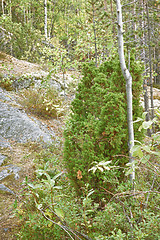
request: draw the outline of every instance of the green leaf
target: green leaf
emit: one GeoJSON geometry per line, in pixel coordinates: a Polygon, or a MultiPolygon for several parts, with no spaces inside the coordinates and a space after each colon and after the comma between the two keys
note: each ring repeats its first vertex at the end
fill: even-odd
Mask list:
{"type": "Polygon", "coordinates": [[[133,123],[139,122],[145,120],[142,118],[138,117],[137,120],[133,121],[133,123]]]}
{"type": "Polygon", "coordinates": [[[54,186],[54,189],[62,189],[62,186],[54,186]]]}
{"type": "Polygon", "coordinates": [[[145,118],[148,113],[149,112],[144,112],[142,115],[143,120],[145,120],[145,118]]]}
{"type": "Polygon", "coordinates": [[[160,141],[160,133],[159,134],[155,134],[151,137],[155,140],[153,141],[160,141]]]}
{"type": "Polygon", "coordinates": [[[107,49],[110,50],[112,48],[113,44],[112,40],[111,43],[110,41],[107,45],[107,49]]]}
{"type": "Polygon", "coordinates": [[[36,206],[39,211],[42,207],[42,204],[37,204],[36,202],[36,206]]]}
{"type": "Polygon", "coordinates": [[[129,176],[128,175],[132,174],[133,170],[131,167],[125,174],[125,176],[129,176]]]}
{"type": "Polygon", "coordinates": [[[27,183],[27,185],[33,189],[36,189],[36,186],[35,185],[31,183],[27,183]]]}
{"type": "Polygon", "coordinates": [[[149,153],[151,152],[150,146],[144,145],[142,147],[143,150],[149,153]]]}
{"type": "Polygon", "coordinates": [[[106,166],[103,166],[105,170],[110,170],[110,167],[106,166]]]}
{"type": "Polygon", "coordinates": [[[149,161],[150,157],[149,155],[142,157],[142,159],[140,161],[145,164],[145,163],[149,161]]]}
{"type": "Polygon", "coordinates": [[[102,161],[101,162],[100,161],[98,165],[102,165],[103,166],[107,165],[113,161],[105,161],[107,162],[102,161]]]}
{"type": "Polygon", "coordinates": [[[134,158],[135,157],[139,157],[139,158],[143,157],[143,153],[141,149],[141,146],[139,145],[134,145],[131,150],[131,152],[134,158]]]}
{"type": "Polygon", "coordinates": [[[55,186],[55,180],[53,179],[51,179],[49,183],[50,183],[51,187],[55,186]]]}
{"type": "Polygon", "coordinates": [[[98,169],[102,172],[105,170],[103,168],[98,166],[97,169],[98,169]]]}
{"type": "Polygon", "coordinates": [[[58,208],[57,209],[56,207],[55,212],[58,216],[59,218],[60,216],[61,220],[64,220],[64,213],[62,209],[58,208]]]}
{"type": "Polygon", "coordinates": [[[94,193],[95,191],[91,189],[87,196],[88,197],[94,193]]]}
{"type": "Polygon", "coordinates": [[[61,176],[64,172],[61,172],[57,174],[53,177],[54,180],[61,176]]]}
{"type": "Polygon", "coordinates": [[[142,127],[145,129],[147,129],[151,128],[151,127],[153,123],[153,121],[151,120],[147,121],[145,121],[142,123],[142,127]]]}
{"type": "Polygon", "coordinates": [[[152,151],[150,152],[155,155],[160,156],[160,152],[152,151]]]}

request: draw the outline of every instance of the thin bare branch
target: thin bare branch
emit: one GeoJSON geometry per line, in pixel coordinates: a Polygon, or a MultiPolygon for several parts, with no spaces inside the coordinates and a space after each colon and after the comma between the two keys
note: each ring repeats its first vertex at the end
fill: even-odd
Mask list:
{"type": "Polygon", "coordinates": [[[44,210],[39,209],[42,214],[44,217],[46,219],[56,225],[63,229],[70,237],[72,240],[74,240],[74,239],[71,235],[65,228],[63,225],[60,225],[51,219],[47,217],[43,211],[44,210]]]}
{"type": "Polygon", "coordinates": [[[131,5],[137,2],[139,0],[135,0],[135,1],[122,5],[122,7],[124,7],[130,5],[131,5]]]}
{"type": "MultiPolygon", "coordinates": [[[[157,175],[154,175],[152,183],[150,190],[151,191],[153,188],[155,182],[156,176],[157,175]]],[[[149,198],[150,194],[151,193],[149,192],[146,199],[145,208],[147,208],[149,198]]]]}

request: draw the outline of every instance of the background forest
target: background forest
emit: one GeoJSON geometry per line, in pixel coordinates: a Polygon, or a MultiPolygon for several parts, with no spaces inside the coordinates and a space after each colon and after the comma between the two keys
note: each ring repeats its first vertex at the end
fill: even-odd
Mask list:
{"type": "MultiPolygon", "coordinates": [[[[160,182],[160,170],[159,166],[160,152],[160,109],[154,109],[153,100],[153,87],[160,88],[160,45],[159,32],[160,0],[122,0],[123,26],[123,33],[126,63],[133,80],[133,111],[135,146],[130,150],[134,159],[134,164],[129,162],[128,147],[126,84],[121,71],[118,53],[117,30],[117,16],[116,1],[112,0],[14,0],[0,0],[0,51],[19,59],[38,64],[48,73],[46,78],[41,79],[41,85],[37,92],[33,86],[27,89],[19,90],[24,99],[20,100],[27,110],[41,118],[49,119],[54,118],[60,120],[65,130],[61,129],[59,143],[45,148],[32,146],[35,150],[33,159],[35,164],[31,177],[26,176],[21,193],[14,203],[15,214],[18,218],[18,227],[13,234],[13,239],[52,239],[56,240],[63,239],[117,240],[126,239],[156,240],[160,239],[160,182]],[[61,85],[63,92],[63,96],[49,84],[49,80],[56,74],[61,74],[63,81],[61,85]],[[68,72],[72,72],[76,81],[69,84],[65,77],[68,72]],[[128,179],[134,168],[136,176],[134,183],[128,179]],[[140,105],[140,100],[143,95],[144,108],[140,105]]],[[[0,76],[0,86],[13,91],[14,77],[0,76]]]]}
{"type": "MultiPolygon", "coordinates": [[[[54,1],[49,0],[43,1],[27,1],[9,0],[7,1],[1,0],[0,11],[1,16],[0,20],[1,26],[0,25],[1,33],[0,37],[1,43],[1,49],[18,58],[34,62],[43,62],[47,60],[53,68],[57,70],[63,67],[68,69],[72,67],[76,69],[81,67],[81,63],[85,61],[94,60],[98,66],[117,50],[117,30],[116,5],[113,0],[107,1],[68,1],[54,1]]],[[[136,59],[144,61],[145,69],[144,76],[149,77],[151,71],[154,79],[154,83],[160,83],[159,74],[159,14],[159,0],[152,0],[148,1],[144,0],[138,1],[134,0],[133,3],[126,1],[122,1],[124,28],[124,37],[126,49],[129,53],[133,48],[136,53],[136,59]]]]}

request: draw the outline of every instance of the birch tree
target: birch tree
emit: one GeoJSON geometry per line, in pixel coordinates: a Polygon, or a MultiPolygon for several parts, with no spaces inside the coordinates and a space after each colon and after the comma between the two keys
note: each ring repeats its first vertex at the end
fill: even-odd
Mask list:
{"type": "Polygon", "coordinates": [[[2,0],[1,4],[2,4],[1,8],[2,6],[2,14],[4,15],[5,14],[4,7],[4,0],[2,0]]]}
{"type": "Polygon", "coordinates": [[[135,178],[134,160],[132,154],[130,150],[134,145],[134,136],[133,119],[132,100],[132,77],[129,71],[126,66],[124,54],[124,53],[123,31],[122,12],[120,0],[116,0],[117,10],[117,16],[118,34],[118,41],[119,57],[121,69],[124,77],[126,81],[126,86],[127,104],[127,112],[128,130],[128,135],[129,143],[128,141],[129,151],[130,163],[133,163],[132,167],[133,169],[132,173],[130,174],[130,178],[131,182],[134,182],[135,178]]]}
{"type": "Polygon", "coordinates": [[[47,0],[44,0],[44,25],[45,39],[47,40],[48,33],[47,32],[47,0]]]}

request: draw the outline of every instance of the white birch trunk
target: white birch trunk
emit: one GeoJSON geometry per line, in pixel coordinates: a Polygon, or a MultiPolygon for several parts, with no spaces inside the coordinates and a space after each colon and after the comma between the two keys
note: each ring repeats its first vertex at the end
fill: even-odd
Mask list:
{"type": "Polygon", "coordinates": [[[4,16],[5,11],[4,13],[4,0],[2,0],[2,13],[4,16]]]}
{"type": "Polygon", "coordinates": [[[48,35],[47,32],[47,0],[44,0],[44,25],[45,39],[47,40],[48,35]]]}
{"type": "Polygon", "coordinates": [[[11,4],[11,0],[9,1],[10,5],[10,17],[12,20],[12,9],[11,4]]]}
{"type": "MultiPolygon", "coordinates": [[[[133,120],[132,101],[132,77],[129,71],[126,66],[124,54],[123,32],[123,30],[122,13],[120,0],[116,0],[117,8],[117,13],[118,31],[118,40],[119,56],[121,69],[124,77],[126,81],[126,85],[127,103],[127,115],[128,127],[128,131],[129,143],[128,141],[129,151],[130,161],[132,164],[134,160],[130,151],[131,149],[134,145],[134,137],[133,120]]],[[[134,163],[133,165],[133,170],[131,174],[130,173],[130,178],[131,182],[134,182],[135,176],[135,172],[134,163]]]]}

